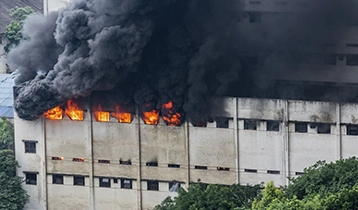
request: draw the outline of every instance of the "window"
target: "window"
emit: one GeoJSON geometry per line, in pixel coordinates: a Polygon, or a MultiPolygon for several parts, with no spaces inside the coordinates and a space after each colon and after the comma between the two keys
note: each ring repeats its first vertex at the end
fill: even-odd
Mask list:
{"type": "Polygon", "coordinates": [[[83,176],[75,176],[73,177],[74,185],[82,186],[85,186],[85,177],[83,176]]]}
{"type": "Polygon", "coordinates": [[[207,170],[207,166],[195,166],[195,169],[203,170],[207,170]]]}
{"type": "Polygon", "coordinates": [[[123,161],[125,160],[119,160],[119,163],[122,165],[132,165],[131,160],[123,161]]]}
{"type": "Polygon", "coordinates": [[[178,190],[179,190],[181,186],[179,182],[173,181],[171,182],[169,182],[169,191],[172,192],[178,192],[178,190]]]}
{"type": "Polygon", "coordinates": [[[31,185],[37,185],[37,173],[33,172],[25,172],[25,183],[31,185]]]}
{"type": "Polygon", "coordinates": [[[216,127],[219,128],[229,128],[229,120],[228,118],[220,117],[221,118],[217,118],[215,119],[216,123],[216,127]]]}
{"type": "Polygon", "coordinates": [[[279,121],[267,121],[267,131],[279,131],[279,127],[280,123],[279,121]]]}
{"type": "Polygon", "coordinates": [[[358,125],[347,125],[347,135],[358,135],[358,125]]]}
{"type": "Polygon", "coordinates": [[[230,171],[230,168],[224,167],[217,167],[217,170],[220,171],[230,171]]]}
{"type": "Polygon", "coordinates": [[[121,179],[121,188],[126,189],[132,189],[132,180],[126,179],[121,179]]]}
{"type": "Polygon", "coordinates": [[[150,166],[157,167],[158,165],[158,163],[156,162],[148,162],[147,161],[146,166],[150,166]]]}
{"type": "Polygon", "coordinates": [[[110,164],[110,160],[107,160],[101,159],[97,161],[99,162],[97,163],[101,163],[110,164]]]}
{"type": "Polygon", "coordinates": [[[65,158],[61,157],[52,157],[52,160],[63,160],[65,158]]]}
{"type": "Polygon", "coordinates": [[[73,158],[72,161],[75,162],[84,162],[84,158],[73,158]]]}
{"type": "Polygon", "coordinates": [[[354,66],[358,65],[358,55],[347,55],[346,58],[346,65],[350,66],[354,66]]]}
{"type": "Polygon", "coordinates": [[[280,174],[280,171],[276,170],[267,170],[267,173],[270,174],[280,174]]]}
{"type": "Polygon", "coordinates": [[[307,133],[307,123],[295,123],[295,132],[303,133],[307,133]]]}
{"type": "Polygon", "coordinates": [[[176,164],[168,164],[168,167],[171,168],[180,168],[180,165],[176,164]]]}
{"type": "Polygon", "coordinates": [[[63,175],[52,175],[52,183],[55,184],[63,184],[63,175]]]}
{"type": "Polygon", "coordinates": [[[319,125],[318,123],[317,129],[317,133],[320,134],[330,134],[331,132],[331,126],[330,124],[326,124],[320,123],[319,125]]]}
{"type": "Polygon", "coordinates": [[[27,141],[23,142],[25,143],[25,153],[32,153],[36,154],[36,143],[38,142],[34,141],[27,141]]]}
{"type": "Polygon", "coordinates": [[[329,65],[336,65],[336,55],[326,55],[324,58],[324,64],[329,65]]]}
{"type": "Polygon", "coordinates": [[[244,169],[244,172],[253,173],[257,173],[257,170],[255,169],[244,169]]]}
{"type": "Polygon", "coordinates": [[[244,121],[244,129],[247,130],[256,130],[257,128],[257,121],[255,120],[251,120],[247,119],[245,120],[244,121]]]}
{"type": "Polygon", "coordinates": [[[100,178],[99,179],[99,186],[102,187],[111,187],[110,178],[104,177],[100,178]]]}
{"type": "Polygon", "coordinates": [[[249,15],[249,22],[252,23],[261,23],[261,13],[259,12],[250,12],[248,13],[249,15]]]}
{"type": "Polygon", "coordinates": [[[295,175],[303,175],[305,173],[303,172],[295,172],[295,175]]]}
{"type": "Polygon", "coordinates": [[[160,190],[159,189],[159,182],[157,181],[147,181],[147,190],[156,191],[160,190]]]}

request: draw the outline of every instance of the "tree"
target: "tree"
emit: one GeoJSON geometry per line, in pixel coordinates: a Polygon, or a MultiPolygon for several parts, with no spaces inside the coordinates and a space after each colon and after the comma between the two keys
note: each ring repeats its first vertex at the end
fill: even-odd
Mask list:
{"type": "Polygon", "coordinates": [[[27,7],[16,7],[10,11],[10,16],[14,18],[14,19],[11,23],[6,26],[6,30],[4,34],[4,35],[8,40],[7,46],[6,44],[4,48],[4,49],[7,53],[10,49],[10,47],[18,45],[20,41],[23,37],[22,32],[23,24],[25,20],[30,14],[34,13],[34,10],[29,6],[25,6],[27,7]]]}
{"type": "Polygon", "coordinates": [[[13,149],[14,145],[14,126],[5,118],[1,118],[0,121],[0,150],[7,149],[13,149]]]}
{"type": "Polygon", "coordinates": [[[29,196],[27,195],[25,190],[21,188],[22,179],[16,175],[16,168],[19,166],[15,158],[13,151],[9,150],[0,150],[0,208],[2,210],[19,210],[23,209],[27,201],[29,196]]]}
{"type": "Polygon", "coordinates": [[[205,184],[200,182],[191,183],[187,191],[182,188],[178,190],[178,196],[173,199],[169,197],[162,201],[162,203],[154,208],[156,210],[180,210],[184,209],[191,210],[199,210],[203,209],[208,210],[215,210],[238,209],[249,209],[251,206],[251,202],[259,195],[263,185],[256,185],[252,186],[248,185],[244,186],[238,184],[234,184],[230,186],[217,185],[211,184],[205,184]]]}

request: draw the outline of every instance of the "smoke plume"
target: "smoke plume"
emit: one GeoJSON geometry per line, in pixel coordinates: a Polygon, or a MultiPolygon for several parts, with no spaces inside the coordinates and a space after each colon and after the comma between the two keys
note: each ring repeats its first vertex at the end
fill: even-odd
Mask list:
{"type": "MultiPolygon", "coordinates": [[[[290,65],[300,62],[305,55],[318,50],[325,53],[319,46],[323,43],[337,42],[344,34],[336,29],[344,25],[356,24],[356,3],[350,1],[343,4],[337,0],[317,0],[307,6],[297,6],[288,14],[275,14],[266,19],[266,13],[258,14],[249,10],[237,0],[218,1],[214,0],[150,0],[75,0],[69,7],[45,17],[32,15],[25,23],[23,33],[28,39],[21,42],[19,46],[11,50],[8,56],[9,65],[18,72],[15,105],[19,117],[28,120],[36,119],[49,109],[61,104],[72,98],[89,97],[94,91],[108,91],[114,101],[126,104],[136,104],[147,107],[160,109],[162,104],[172,100],[175,111],[184,111],[191,122],[196,123],[208,120],[210,113],[210,97],[215,96],[227,95],[234,96],[257,96],[266,97],[275,94],[275,77],[285,75],[283,62],[290,65]]],[[[262,9],[269,14],[269,10],[263,6],[262,9]]]]}

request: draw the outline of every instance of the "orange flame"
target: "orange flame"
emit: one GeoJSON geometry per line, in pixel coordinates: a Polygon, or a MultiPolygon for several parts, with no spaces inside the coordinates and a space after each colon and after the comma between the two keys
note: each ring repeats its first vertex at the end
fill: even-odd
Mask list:
{"type": "Polygon", "coordinates": [[[132,119],[132,114],[128,112],[123,112],[120,110],[120,106],[118,104],[116,107],[116,112],[111,113],[111,116],[117,118],[118,120],[118,122],[123,123],[131,123],[132,119]]]}
{"type": "Polygon", "coordinates": [[[101,122],[109,122],[109,112],[107,112],[103,111],[101,106],[99,106],[97,110],[97,111],[94,112],[94,114],[96,121],[101,122]]]}
{"type": "Polygon", "coordinates": [[[59,106],[56,107],[51,109],[46,112],[45,111],[45,116],[47,119],[58,120],[62,120],[63,116],[63,112],[61,107],[59,106]]]}
{"type": "Polygon", "coordinates": [[[68,100],[66,109],[66,113],[69,117],[71,120],[78,121],[82,121],[84,118],[84,113],[82,109],[81,111],[77,104],[74,100],[68,100]]]}
{"type": "Polygon", "coordinates": [[[169,101],[169,102],[162,105],[162,109],[166,110],[168,114],[164,115],[163,114],[163,119],[169,127],[170,126],[179,126],[181,124],[180,117],[181,119],[181,114],[177,112],[173,114],[173,105],[172,101],[169,101]]]}
{"type": "Polygon", "coordinates": [[[159,118],[159,111],[157,110],[153,110],[148,112],[143,112],[143,119],[144,123],[150,125],[154,125],[158,124],[159,118]]]}

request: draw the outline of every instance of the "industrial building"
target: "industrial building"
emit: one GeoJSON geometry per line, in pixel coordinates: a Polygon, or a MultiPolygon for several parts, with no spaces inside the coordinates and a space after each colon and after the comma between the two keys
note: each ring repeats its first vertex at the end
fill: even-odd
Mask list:
{"type": "MultiPolygon", "coordinates": [[[[98,110],[93,108],[93,103],[91,96],[85,100],[84,107],[70,107],[71,101],[65,106],[57,107],[47,112],[41,117],[32,121],[21,119],[15,113],[15,144],[16,158],[21,166],[18,170],[18,175],[25,178],[24,187],[30,196],[30,202],[26,205],[26,209],[150,209],[161,202],[166,196],[175,196],[179,187],[187,188],[191,181],[228,185],[235,183],[250,184],[272,181],[277,185],[289,185],[289,178],[301,175],[305,168],[319,160],[332,161],[357,155],[358,115],[358,104],[355,96],[347,97],[342,93],[352,93],[358,83],[358,45],[357,26],[345,26],[339,39],[328,37],[322,39],[322,46],[310,48],[302,53],[304,57],[297,66],[294,62],[280,63],[268,67],[275,69],[267,79],[276,83],[275,88],[281,92],[277,94],[267,94],[271,87],[253,90],[254,84],[243,92],[251,92],[249,97],[221,97],[212,99],[210,120],[194,125],[187,119],[178,117],[174,113],[168,121],[161,110],[153,110],[154,116],[147,118],[140,106],[133,104],[133,111],[123,113],[110,110],[98,110]],[[297,90],[302,90],[301,94],[290,95],[297,90]],[[337,95],[343,98],[337,99],[337,95]]],[[[295,8],[309,6],[310,2],[302,0],[293,1],[273,0],[261,1],[243,0],[244,9],[237,23],[243,33],[259,35],[259,40],[265,39],[265,26],[277,19],[270,19],[277,14],[295,12],[295,8]]],[[[45,14],[56,9],[57,5],[66,6],[70,1],[59,1],[51,6],[49,1],[44,1],[45,14]]],[[[252,52],[241,52],[250,58],[252,52]]]]}

